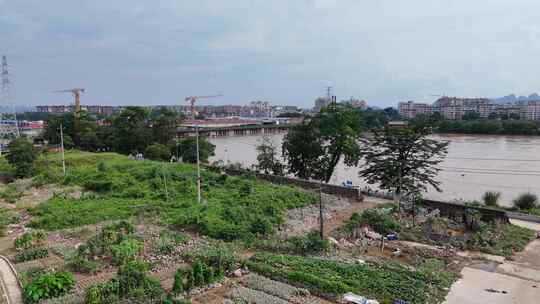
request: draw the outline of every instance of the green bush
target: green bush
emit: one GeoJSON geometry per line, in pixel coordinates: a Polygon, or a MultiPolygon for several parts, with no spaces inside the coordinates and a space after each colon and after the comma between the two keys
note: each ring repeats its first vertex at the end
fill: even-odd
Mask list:
{"type": "Polygon", "coordinates": [[[145,153],[145,158],[153,160],[164,161],[168,161],[170,158],[170,152],[168,147],[164,145],[157,143],[156,143],[147,147],[145,153]]]}
{"type": "Polygon", "coordinates": [[[134,226],[130,223],[126,221],[120,221],[120,222],[103,227],[100,233],[90,238],[86,244],[80,246],[78,250],[78,254],[89,258],[94,257],[99,255],[112,254],[113,246],[117,245],[128,238],[135,230],[134,226]]]}
{"type": "Polygon", "coordinates": [[[0,192],[0,199],[2,199],[8,203],[12,203],[13,204],[17,202],[22,196],[23,193],[17,190],[15,186],[10,185],[9,184],[4,191],[0,192]]]}
{"type": "Polygon", "coordinates": [[[498,205],[498,202],[500,198],[501,194],[500,192],[486,191],[488,192],[485,192],[482,198],[486,206],[495,207],[499,206],[498,205]]]}
{"type": "Polygon", "coordinates": [[[159,253],[164,254],[168,254],[172,252],[176,246],[183,244],[189,239],[186,235],[169,231],[170,230],[165,230],[160,232],[160,233],[157,245],[157,249],[159,253]]]}
{"type": "Polygon", "coordinates": [[[394,232],[400,231],[400,225],[390,214],[386,214],[385,208],[375,208],[366,210],[360,214],[354,213],[348,221],[344,225],[341,229],[347,233],[352,233],[355,229],[360,227],[363,225],[368,225],[372,229],[378,233],[385,235],[394,232]]]}
{"type": "Polygon", "coordinates": [[[144,246],[142,242],[135,239],[129,239],[121,241],[118,245],[114,245],[111,247],[112,255],[112,260],[113,264],[118,265],[123,265],[130,261],[135,260],[136,256],[143,250],[144,246]]]}
{"type": "Polygon", "coordinates": [[[34,173],[35,169],[34,163],[38,156],[38,152],[29,141],[25,138],[22,137],[11,141],[8,146],[9,152],[5,157],[8,162],[15,170],[15,175],[18,177],[25,177],[30,176],[34,173]]]}
{"type": "Polygon", "coordinates": [[[173,291],[175,294],[179,294],[185,291],[189,291],[195,287],[201,287],[213,283],[223,277],[218,274],[214,267],[203,263],[202,261],[198,260],[190,267],[185,267],[177,269],[174,276],[173,291]]]}
{"type": "Polygon", "coordinates": [[[75,285],[75,280],[72,274],[68,272],[56,272],[44,274],[31,282],[23,287],[23,296],[25,303],[37,303],[42,300],[58,297],[67,293],[72,290],[75,285]]]}
{"type": "Polygon", "coordinates": [[[536,207],[538,203],[538,198],[535,194],[529,193],[522,193],[518,198],[513,201],[515,207],[521,210],[525,210],[532,209],[536,207]]]}
{"type": "Polygon", "coordinates": [[[22,252],[16,255],[14,258],[15,263],[19,263],[38,259],[44,258],[49,256],[49,252],[48,249],[44,248],[33,248],[22,252]]]}
{"type": "Polygon", "coordinates": [[[320,238],[319,232],[315,231],[313,231],[304,236],[291,237],[286,241],[291,244],[293,252],[304,255],[311,253],[324,251],[328,250],[330,246],[328,240],[320,238]]]}
{"type": "Polygon", "coordinates": [[[43,231],[36,230],[38,231],[33,231],[27,232],[18,237],[14,240],[14,245],[15,249],[20,250],[25,250],[31,248],[40,246],[44,244],[46,235],[43,231]]]}
{"type": "Polygon", "coordinates": [[[152,299],[160,299],[164,296],[164,291],[159,282],[153,278],[149,277],[147,273],[149,269],[147,264],[141,262],[133,261],[119,267],[118,273],[119,293],[120,297],[128,297],[152,299]]]}
{"type": "Polygon", "coordinates": [[[193,263],[200,261],[209,266],[213,267],[216,271],[217,276],[223,275],[225,271],[233,271],[237,260],[237,255],[231,244],[228,244],[224,242],[218,241],[210,245],[201,248],[194,252],[186,253],[184,257],[193,263]]]}
{"type": "MultiPolygon", "coordinates": [[[[166,224],[171,224],[182,228],[191,227],[208,236],[225,240],[250,239],[270,236],[285,219],[286,210],[305,206],[316,202],[313,194],[300,191],[292,187],[274,185],[257,179],[249,180],[245,177],[227,177],[203,168],[201,173],[203,180],[203,195],[206,202],[204,206],[197,203],[196,180],[192,178],[196,173],[196,167],[188,164],[130,160],[126,157],[111,153],[90,153],[74,151],[66,153],[66,160],[70,165],[69,175],[65,178],[62,173],[58,155],[49,155],[41,159],[38,166],[39,178],[48,183],[58,183],[81,186],[98,194],[86,195],[79,199],[62,196],[57,196],[31,209],[32,220],[29,226],[49,230],[77,227],[106,221],[127,219],[135,216],[146,217],[157,217],[166,224]],[[167,189],[169,202],[166,198],[163,175],[167,176],[167,189]],[[101,169],[97,170],[98,164],[102,164],[101,169]]],[[[171,245],[164,243],[163,250],[171,250],[171,245]]]]}
{"type": "Polygon", "coordinates": [[[75,272],[80,273],[86,273],[93,274],[97,272],[101,269],[102,265],[101,263],[97,261],[93,261],[89,260],[85,257],[78,254],[69,259],[66,265],[69,269],[75,272]]]}
{"type": "Polygon", "coordinates": [[[85,190],[92,191],[100,193],[102,193],[110,191],[113,189],[113,181],[111,177],[102,172],[99,172],[92,175],[91,175],[84,181],[83,186],[85,190]]]}
{"type": "Polygon", "coordinates": [[[93,285],[87,288],[85,292],[85,297],[84,304],[114,304],[118,303],[119,299],[119,284],[117,280],[111,280],[111,281],[104,283],[93,285]]]}

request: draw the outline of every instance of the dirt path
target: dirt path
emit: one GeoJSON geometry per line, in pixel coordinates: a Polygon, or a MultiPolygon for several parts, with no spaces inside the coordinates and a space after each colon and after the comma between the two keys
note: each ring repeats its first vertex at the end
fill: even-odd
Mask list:
{"type": "Polygon", "coordinates": [[[2,285],[6,292],[8,300],[8,303],[13,304],[22,304],[22,296],[21,291],[18,280],[14,271],[11,267],[6,258],[0,256],[0,277],[2,285]]]}
{"type": "MultiPolygon", "coordinates": [[[[389,201],[368,197],[363,202],[324,194],[323,199],[325,226],[324,230],[326,234],[331,232],[341,226],[353,213],[358,212],[374,207],[389,201]]],[[[287,218],[279,233],[280,237],[285,238],[295,236],[303,235],[311,231],[319,229],[319,212],[318,203],[301,208],[290,210],[287,214],[287,218]]]]}
{"type": "Polygon", "coordinates": [[[329,234],[343,225],[345,221],[347,221],[354,213],[358,213],[362,211],[367,209],[376,207],[379,203],[365,201],[360,203],[353,203],[350,208],[339,212],[334,213],[332,217],[325,221],[324,225],[324,231],[325,235],[329,235],[329,234]]]}

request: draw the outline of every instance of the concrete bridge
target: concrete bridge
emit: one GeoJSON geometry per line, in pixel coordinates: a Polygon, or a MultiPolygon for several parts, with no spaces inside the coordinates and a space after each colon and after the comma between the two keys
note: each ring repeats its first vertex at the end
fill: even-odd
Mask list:
{"type": "MultiPolygon", "coordinates": [[[[199,127],[199,134],[204,136],[213,137],[236,136],[258,135],[286,133],[291,126],[294,126],[291,124],[285,124],[273,125],[258,124],[256,125],[225,126],[223,127],[199,127]]],[[[184,137],[191,136],[195,135],[196,131],[194,127],[184,127],[177,129],[177,137],[184,137]]]]}

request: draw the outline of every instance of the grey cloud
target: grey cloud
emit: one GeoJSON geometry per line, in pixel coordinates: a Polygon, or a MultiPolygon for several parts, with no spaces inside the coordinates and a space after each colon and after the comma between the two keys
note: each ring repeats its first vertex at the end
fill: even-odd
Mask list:
{"type": "Polygon", "coordinates": [[[217,0],[186,1],[166,0],[157,1],[127,0],[106,1],[32,0],[0,0],[0,52],[8,55],[13,73],[13,93],[15,102],[22,104],[66,102],[70,97],[51,94],[52,89],[81,85],[89,88],[84,100],[90,103],[139,104],[179,103],[184,95],[220,92],[226,96],[219,103],[245,103],[258,98],[267,98],[273,101],[309,106],[325,85],[334,85],[337,97],[357,96],[379,106],[392,105],[403,99],[428,99],[430,94],[443,93],[468,96],[496,96],[511,93],[524,94],[539,90],[536,75],[540,27],[536,12],[540,11],[540,2],[531,0],[487,0],[481,1],[449,0],[375,1],[339,0],[264,1],[260,0],[221,1],[217,0]]]}

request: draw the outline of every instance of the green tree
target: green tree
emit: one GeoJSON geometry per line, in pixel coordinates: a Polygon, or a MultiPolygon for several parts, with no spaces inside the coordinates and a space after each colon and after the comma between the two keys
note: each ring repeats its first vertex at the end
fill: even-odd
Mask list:
{"type": "Polygon", "coordinates": [[[465,120],[476,120],[480,119],[480,114],[478,112],[474,111],[468,111],[463,115],[462,119],[465,120]]]}
{"type": "Polygon", "coordinates": [[[94,152],[101,146],[100,141],[95,131],[95,128],[86,128],[81,132],[80,137],[80,147],[85,150],[94,152]]]}
{"type": "Polygon", "coordinates": [[[77,118],[73,113],[69,113],[59,116],[50,116],[46,121],[43,138],[47,140],[50,144],[59,145],[61,140],[60,135],[60,125],[62,127],[64,138],[64,145],[66,148],[75,147],[95,152],[100,144],[100,139],[96,132],[98,128],[96,121],[85,112],[81,112],[77,118]]]}
{"type": "Polygon", "coordinates": [[[177,113],[168,109],[169,108],[162,107],[155,113],[153,113],[152,124],[153,141],[157,142],[163,145],[167,145],[170,141],[174,139],[176,135],[176,129],[179,122],[179,118],[177,113]]]}
{"type": "MultiPolygon", "coordinates": [[[[179,149],[180,155],[184,162],[192,163],[196,163],[197,159],[196,138],[194,137],[189,137],[179,141],[179,149]]],[[[207,163],[210,157],[215,155],[215,145],[209,142],[205,136],[199,136],[199,158],[201,163],[207,163]]]]}
{"type": "Polygon", "coordinates": [[[328,183],[330,180],[338,163],[342,160],[346,165],[351,166],[357,165],[360,158],[360,148],[359,143],[360,137],[364,128],[361,113],[356,109],[349,105],[345,105],[333,103],[323,109],[311,122],[312,127],[317,130],[320,137],[318,142],[322,143],[322,149],[323,153],[319,159],[318,164],[319,170],[314,178],[328,183]]]}
{"type": "MultiPolygon", "coordinates": [[[[322,108],[320,112],[308,122],[292,129],[289,134],[285,137],[283,145],[283,154],[289,166],[289,172],[303,178],[309,178],[328,183],[331,178],[338,163],[342,160],[348,166],[356,165],[360,157],[359,139],[363,130],[363,123],[361,112],[349,105],[332,103],[326,107],[322,108]]],[[[322,199],[319,199],[319,208],[320,236],[322,239],[324,227],[322,199]]]]}
{"type": "Polygon", "coordinates": [[[145,150],[151,139],[150,129],[148,125],[149,117],[149,113],[145,108],[139,107],[131,106],[125,108],[120,114],[113,119],[112,124],[115,141],[115,150],[120,153],[127,154],[134,152],[141,152],[145,150]]]}
{"type": "Polygon", "coordinates": [[[168,147],[162,144],[156,143],[154,143],[146,148],[145,153],[145,157],[152,160],[167,161],[170,159],[170,155],[168,147]]]}
{"type": "Polygon", "coordinates": [[[394,128],[388,127],[374,132],[372,137],[362,139],[362,155],[365,162],[358,174],[370,184],[378,184],[380,188],[394,191],[396,203],[400,203],[402,193],[416,193],[427,190],[427,185],[434,187],[437,191],[441,191],[439,187],[440,183],[435,178],[440,170],[437,166],[446,156],[448,143],[429,139],[430,128],[425,126],[416,128],[394,128]]]}
{"type": "Polygon", "coordinates": [[[72,113],[68,113],[60,116],[52,116],[47,119],[45,123],[45,127],[43,132],[43,136],[50,144],[59,145],[61,140],[60,135],[60,125],[62,125],[64,137],[68,136],[72,139],[75,132],[75,118],[72,113]]]}
{"type": "Polygon", "coordinates": [[[485,205],[488,206],[494,207],[498,206],[498,202],[501,195],[501,193],[500,192],[488,191],[486,192],[485,192],[482,198],[484,202],[485,205]]]}
{"type": "Polygon", "coordinates": [[[320,156],[323,154],[322,145],[322,139],[319,135],[317,130],[313,128],[309,122],[305,121],[291,128],[284,138],[282,146],[282,154],[288,166],[288,172],[293,174],[298,177],[304,179],[309,179],[316,176],[317,167],[320,156]]]}
{"type": "Polygon", "coordinates": [[[277,149],[274,143],[270,137],[264,136],[260,144],[256,147],[257,155],[257,162],[256,169],[266,174],[283,175],[284,167],[280,161],[277,155],[277,149]]]}
{"type": "Polygon", "coordinates": [[[10,142],[8,146],[9,153],[6,156],[7,161],[11,166],[15,168],[15,175],[18,177],[27,177],[32,175],[35,169],[34,163],[37,158],[38,154],[31,143],[24,138],[19,138],[10,142]]]}
{"type": "Polygon", "coordinates": [[[537,207],[538,203],[538,198],[535,194],[529,193],[522,193],[513,201],[514,207],[519,209],[522,210],[528,210],[537,207]]]}

